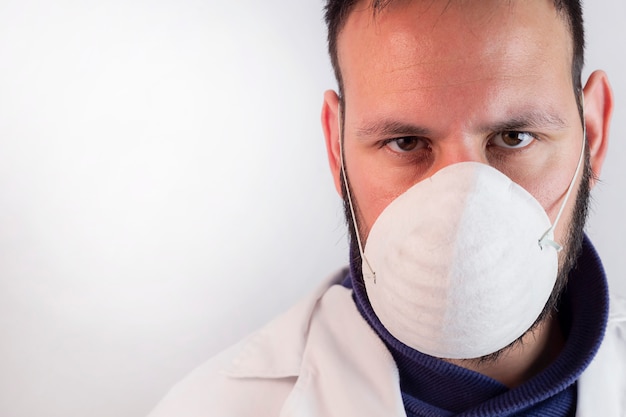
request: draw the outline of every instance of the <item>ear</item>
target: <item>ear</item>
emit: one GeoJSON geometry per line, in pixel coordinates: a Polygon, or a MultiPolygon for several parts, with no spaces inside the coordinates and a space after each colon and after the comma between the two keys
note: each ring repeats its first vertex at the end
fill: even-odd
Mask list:
{"type": "Polygon", "coordinates": [[[326,145],[328,158],[331,171],[334,181],[336,189],[340,196],[342,195],[340,178],[341,174],[341,162],[339,122],[339,99],[336,93],[331,90],[327,90],[324,95],[324,101],[322,109],[321,119],[326,145]]]}
{"type": "Polygon", "coordinates": [[[590,187],[594,186],[597,178],[599,178],[607,150],[608,146],[609,129],[613,106],[613,94],[606,74],[602,71],[595,71],[590,76],[584,88],[584,109],[585,121],[587,132],[587,138],[590,154],[590,164],[594,175],[591,180],[590,187]]]}

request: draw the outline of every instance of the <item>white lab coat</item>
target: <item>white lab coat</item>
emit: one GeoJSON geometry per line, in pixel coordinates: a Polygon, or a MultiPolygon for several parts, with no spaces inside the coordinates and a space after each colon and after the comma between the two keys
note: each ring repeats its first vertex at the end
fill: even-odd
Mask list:
{"type": "MultiPolygon", "coordinates": [[[[398,370],[391,355],[381,340],[362,317],[351,298],[352,291],[337,284],[345,277],[345,270],[330,278],[313,294],[273,321],[238,344],[205,363],[172,389],[148,417],[361,417],[406,417],[400,391],[398,370]]],[[[597,356],[578,381],[578,398],[577,417],[626,417],[626,304],[613,303],[605,339],[597,356]]]]}

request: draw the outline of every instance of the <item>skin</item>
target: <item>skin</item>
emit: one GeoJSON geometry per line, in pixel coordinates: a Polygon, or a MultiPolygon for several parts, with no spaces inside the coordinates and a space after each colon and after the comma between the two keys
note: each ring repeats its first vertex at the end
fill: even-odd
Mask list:
{"type": "MultiPolygon", "coordinates": [[[[494,166],[531,193],[541,204],[553,223],[575,171],[581,149],[583,131],[571,79],[572,43],[567,24],[548,0],[482,0],[478,2],[454,1],[396,1],[375,16],[367,2],[361,2],[350,15],[338,39],[338,57],[344,83],[344,159],[352,197],[356,206],[358,230],[364,245],[373,222],[387,205],[410,187],[448,165],[464,161],[476,161],[494,166]]],[[[552,318],[540,324],[494,361],[452,361],[461,366],[481,372],[511,386],[518,385],[544,369],[558,354],[563,342],[556,319],[552,318]]],[[[584,89],[585,115],[591,168],[595,177],[599,176],[606,152],[613,95],[604,72],[593,72],[584,89]]],[[[341,166],[339,122],[339,100],[336,92],[328,91],[323,98],[322,121],[331,169],[337,190],[341,195],[341,166]]],[[[565,242],[575,200],[571,197],[554,234],[558,242],[565,242]]],[[[593,183],[581,185],[580,175],[575,182],[574,197],[581,186],[592,187],[593,183]]]]}

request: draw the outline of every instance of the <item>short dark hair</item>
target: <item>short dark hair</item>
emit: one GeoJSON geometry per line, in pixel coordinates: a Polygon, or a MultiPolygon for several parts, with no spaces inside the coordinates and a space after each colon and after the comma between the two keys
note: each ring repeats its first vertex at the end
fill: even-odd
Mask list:
{"type": "MultiPolygon", "coordinates": [[[[569,27],[573,43],[572,76],[573,87],[581,116],[582,116],[582,105],[580,98],[582,88],[581,75],[584,64],[584,30],[581,0],[552,0],[558,13],[564,17],[569,27]]],[[[355,5],[364,0],[327,0],[325,8],[325,17],[328,33],[328,47],[332,65],[338,85],[340,100],[343,101],[343,80],[338,60],[337,47],[337,39],[355,5]]],[[[375,14],[395,0],[367,0],[375,14]]]]}

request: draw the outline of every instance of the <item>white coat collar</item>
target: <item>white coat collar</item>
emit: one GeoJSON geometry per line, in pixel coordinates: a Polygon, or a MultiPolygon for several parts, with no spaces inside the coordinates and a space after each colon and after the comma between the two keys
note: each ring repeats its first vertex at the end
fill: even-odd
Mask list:
{"type": "Polygon", "coordinates": [[[352,300],[352,291],[337,284],[346,276],[345,270],[330,278],[310,297],[249,338],[241,347],[232,364],[226,371],[227,375],[238,378],[280,378],[297,377],[295,384],[283,407],[280,417],[302,417],[323,416],[327,417],[357,415],[361,417],[406,417],[399,386],[398,370],[392,357],[382,341],[361,316],[352,300]],[[275,336],[279,334],[286,336],[280,340],[275,336]]]}

